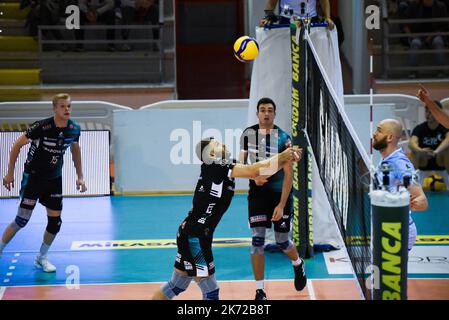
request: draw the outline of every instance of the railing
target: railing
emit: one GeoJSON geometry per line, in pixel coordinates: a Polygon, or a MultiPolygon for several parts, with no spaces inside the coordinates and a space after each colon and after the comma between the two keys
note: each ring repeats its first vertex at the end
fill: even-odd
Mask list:
{"type": "MultiPolygon", "coordinates": [[[[165,72],[164,68],[163,29],[162,25],[98,25],[80,26],[86,33],[84,40],[78,40],[73,38],[74,30],[70,30],[71,38],[65,37],[59,40],[50,39],[46,39],[42,33],[53,30],[64,31],[67,36],[69,34],[63,25],[52,26],[46,25],[41,25],[38,30],[39,52],[39,58],[41,62],[58,61],[62,59],[78,60],[86,62],[90,60],[95,61],[101,60],[102,63],[110,60],[114,67],[119,64],[123,66],[120,74],[126,73],[127,66],[127,62],[131,62],[137,58],[143,59],[158,67],[149,71],[143,68],[131,70],[130,75],[138,75],[149,74],[156,75],[159,80],[159,84],[163,82],[165,72]],[[115,49],[118,53],[113,54],[98,50],[83,50],[83,52],[70,53],[67,47],[70,45],[95,45],[98,49],[98,45],[107,45],[112,45],[121,44],[126,45],[134,45],[138,47],[131,50],[121,51],[120,48],[115,49]],[[105,32],[112,29],[117,31],[114,39],[86,39],[90,32],[100,31],[105,32]],[[126,30],[129,32],[143,33],[142,37],[138,38],[121,39],[121,31],[126,30]],[[157,40],[153,38],[146,33],[156,29],[160,32],[157,40]],[[55,50],[51,51],[45,50],[46,45],[56,45],[60,48],[57,50],[58,54],[54,54],[55,50]],[[115,63],[119,59],[124,62],[115,63]],[[64,46],[67,48],[63,51],[64,46]]],[[[94,74],[99,72],[91,68],[73,68],[69,71],[71,76],[78,76],[94,74]]],[[[57,68],[55,71],[46,71],[47,74],[61,74],[66,73],[64,69],[57,68]]],[[[108,70],[103,68],[100,74],[106,74],[108,70]]],[[[118,72],[115,68],[112,72],[118,72]]]]}
{"type": "MultiPolygon", "coordinates": [[[[392,106],[395,114],[391,115],[395,117],[402,123],[407,140],[408,138],[409,140],[411,132],[415,126],[424,121],[424,108],[422,107],[422,103],[417,97],[399,94],[376,94],[373,96],[374,112],[376,106],[392,106]]],[[[370,103],[369,95],[344,95],[345,105],[346,108],[355,107],[368,107],[370,103]]],[[[369,119],[369,114],[367,114],[367,122],[369,119]]]]}
{"type": "MultiPolygon", "coordinates": [[[[34,122],[38,120],[50,117],[52,114],[52,101],[27,101],[25,102],[0,102],[0,131],[6,131],[25,130],[34,122]]],[[[107,130],[112,131],[112,112],[115,110],[132,110],[132,108],[102,101],[72,101],[72,118],[80,124],[82,130],[107,130]]]]}
{"type": "Polygon", "coordinates": [[[403,32],[397,33],[391,33],[390,30],[393,25],[407,24],[421,24],[436,23],[440,22],[449,24],[449,17],[445,18],[412,19],[393,19],[389,18],[386,0],[381,0],[382,10],[382,47],[381,51],[382,57],[382,78],[388,78],[389,72],[400,71],[436,71],[449,70],[449,64],[436,66],[395,66],[391,67],[390,58],[392,56],[404,56],[412,54],[417,54],[421,55],[426,54],[449,53],[449,49],[422,49],[416,50],[406,49],[400,50],[401,49],[391,50],[390,39],[395,39],[415,37],[436,36],[440,35],[443,36],[449,36],[449,32],[436,32],[414,33],[407,33],[403,32]]]}

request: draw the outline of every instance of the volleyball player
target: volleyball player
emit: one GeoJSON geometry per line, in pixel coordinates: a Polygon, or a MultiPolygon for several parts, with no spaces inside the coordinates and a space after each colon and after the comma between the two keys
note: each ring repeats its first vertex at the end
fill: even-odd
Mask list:
{"type": "MultiPolygon", "coordinates": [[[[293,173],[292,165],[288,163],[279,172],[267,179],[260,179],[250,180],[248,200],[248,219],[252,234],[251,260],[256,286],[255,300],[266,300],[266,294],[264,290],[264,247],[267,229],[270,229],[273,222],[276,243],[281,251],[285,253],[291,260],[295,275],[294,286],[297,291],[303,290],[307,281],[304,268],[304,261],[299,257],[296,247],[289,237],[292,214],[291,194],[293,173]]],[[[276,113],[276,104],[271,98],[261,98],[257,104],[257,110],[258,124],[246,128],[242,135],[240,145],[241,149],[239,161],[243,163],[256,163],[276,154],[281,153],[291,145],[291,140],[288,134],[274,124],[276,113]]]]}
{"type": "Polygon", "coordinates": [[[71,147],[72,157],[76,170],[77,177],[76,184],[78,190],[85,193],[86,187],[83,176],[81,160],[81,151],[78,143],[80,134],[80,126],[74,121],[70,119],[71,109],[71,100],[69,94],[56,94],[53,99],[53,108],[54,116],[34,123],[16,140],[11,149],[7,173],[3,179],[3,184],[9,191],[14,185],[14,174],[15,164],[21,148],[32,141],[27,157],[21,184],[20,197],[21,201],[15,219],[7,227],[3,234],[0,244],[0,255],[6,246],[19,230],[25,227],[29,221],[38,199],[46,208],[48,221],[39,253],[35,260],[35,266],[46,272],[55,272],[56,268],[47,258],[48,251],[56,236],[60,230],[62,222],[61,218],[62,204],[62,175],[63,157],[67,148],[71,147]]]}
{"type": "Polygon", "coordinates": [[[192,280],[198,284],[205,300],[219,300],[219,288],[215,276],[215,266],[211,249],[214,231],[230,204],[234,194],[234,178],[255,178],[259,176],[270,176],[292,161],[299,161],[301,157],[301,150],[290,148],[279,154],[267,160],[250,165],[239,164],[234,160],[229,159],[229,153],[225,145],[212,138],[201,140],[196,147],[196,154],[202,162],[201,173],[196,186],[193,199],[193,206],[188,215],[180,225],[177,235],[177,243],[178,251],[171,279],[154,293],[153,299],[158,300],[172,299],[187,289],[192,280]]]}
{"type": "MultiPolygon", "coordinates": [[[[373,135],[373,148],[379,151],[382,156],[382,160],[378,165],[376,174],[378,182],[381,186],[383,176],[382,167],[386,166],[389,167],[389,187],[391,191],[397,186],[403,184],[403,179],[405,175],[413,175],[415,168],[398,144],[402,135],[402,126],[400,122],[394,119],[385,119],[379,123],[373,135]]],[[[421,186],[417,183],[413,181],[408,188],[411,197],[410,204],[411,211],[422,211],[427,210],[429,204],[421,186]]],[[[409,219],[409,231],[408,250],[411,250],[416,240],[417,230],[415,224],[410,214],[409,219]]]]}

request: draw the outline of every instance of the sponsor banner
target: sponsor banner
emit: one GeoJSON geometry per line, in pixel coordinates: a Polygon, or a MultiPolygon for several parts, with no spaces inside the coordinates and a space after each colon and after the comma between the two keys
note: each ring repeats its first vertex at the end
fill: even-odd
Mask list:
{"type": "MultiPolygon", "coordinates": [[[[449,235],[418,235],[416,239],[415,245],[431,244],[434,245],[440,244],[445,245],[449,244],[449,235]]],[[[349,246],[354,246],[369,245],[370,237],[356,236],[349,236],[351,237],[346,237],[346,245],[349,246]]]]}
{"type": "MultiPolygon", "coordinates": [[[[82,241],[73,241],[70,250],[75,251],[85,251],[131,249],[145,249],[168,248],[176,248],[176,239],[162,239],[158,240],[148,239],[142,239],[140,240],[104,240],[82,241]]],[[[213,242],[213,247],[234,247],[251,246],[251,238],[216,238],[213,242]]]]}
{"type": "Polygon", "coordinates": [[[409,274],[449,274],[449,246],[416,246],[412,248],[409,254],[409,259],[408,268],[409,274]]]}
{"type": "MultiPolygon", "coordinates": [[[[449,246],[417,246],[415,245],[409,253],[408,270],[408,274],[449,274],[449,246]]],[[[348,275],[352,274],[352,270],[346,248],[342,249],[323,253],[328,273],[332,275],[348,275]]]]}

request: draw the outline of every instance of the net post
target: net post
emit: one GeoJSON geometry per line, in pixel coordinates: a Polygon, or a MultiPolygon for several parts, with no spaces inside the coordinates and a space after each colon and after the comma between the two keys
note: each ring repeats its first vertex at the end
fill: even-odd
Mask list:
{"type": "Polygon", "coordinates": [[[372,212],[372,239],[373,255],[372,275],[374,284],[372,288],[373,300],[407,300],[407,275],[408,253],[409,222],[410,196],[407,189],[400,193],[391,193],[387,190],[375,190],[370,194],[371,198],[372,212]]]}
{"type": "Polygon", "coordinates": [[[306,29],[301,25],[302,21],[295,21],[290,24],[291,36],[292,90],[292,140],[293,146],[297,146],[303,148],[303,159],[298,163],[293,163],[293,185],[292,189],[293,205],[293,240],[297,248],[299,256],[303,258],[311,258],[314,254],[313,249],[312,220],[312,165],[311,161],[310,150],[304,130],[306,123],[306,102],[307,97],[306,93],[307,65],[306,57],[307,49],[307,42],[304,37],[306,29]]]}

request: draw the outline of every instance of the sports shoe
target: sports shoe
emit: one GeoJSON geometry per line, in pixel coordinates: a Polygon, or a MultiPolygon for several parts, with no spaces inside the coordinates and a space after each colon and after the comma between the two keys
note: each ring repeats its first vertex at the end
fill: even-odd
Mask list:
{"type": "Polygon", "coordinates": [[[266,293],[261,289],[257,289],[256,292],[255,300],[267,300],[266,293]]]}
{"type": "Polygon", "coordinates": [[[44,270],[42,271],[49,273],[54,272],[56,271],[56,267],[52,264],[51,264],[46,256],[44,256],[38,255],[36,258],[34,263],[36,267],[41,268],[44,270]]]}
{"type": "Polygon", "coordinates": [[[307,283],[307,278],[305,272],[304,266],[304,262],[302,259],[301,262],[298,266],[294,266],[294,272],[295,276],[294,283],[295,289],[298,291],[302,291],[306,285],[307,283]]]}

